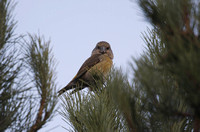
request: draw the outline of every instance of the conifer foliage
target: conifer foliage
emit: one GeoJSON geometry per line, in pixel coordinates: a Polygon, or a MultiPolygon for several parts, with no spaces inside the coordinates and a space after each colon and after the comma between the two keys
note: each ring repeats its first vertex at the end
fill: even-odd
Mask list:
{"type": "Polygon", "coordinates": [[[30,35],[23,37],[19,35],[15,34],[16,22],[12,16],[13,11],[15,4],[10,0],[0,0],[0,131],[24,131],[35,132],[42,128],[48,121],[50,121],[55,114],[55,110],[57,102],[56,91],[55,64],[53,55],[50,46],[50,42],[45,40],[39,36],[34,35],[30,35]]]}
{"type": "Polygon", "coordinates": [[[32,83],[31,89],[32,93],[28,93],[30,94],[32,98],[30,98],[30,107],[29,112],[33,112],[32,115],[33,121],[29,123],[31,124],[29,130],[30,132],[34,132],[42,128],[44,124],[52,119],[52,118],[55,114],[55,107],[57,102],[57,98],[55,71],[54,72],[55,64],[54,60],[50,46],[50,41],[45,42],[44,38],[41,37],[36,35],[29,35],[29,41],[25,41],[26,48],[25,49],[25,57],[24,55],[26,69],[27,68],[30,72],[29,77],[31,81],[30,83],[32,83]]]}
{"type": "MultiPolygon", "coordinates": [[[[147,40],[148,45],[148,49],[151,53],[150,54],[151,57],[155,58],[157,67],[153,66],[154,70],[154,73],[160,73],[157,71],[162,71],[167,78],[163,80],[159,86],[163,86],[161,84],[169,85],[164,89],[169,89],[171,93],[167,91],[161,95],[165,96],[169,93],[168,98],[165,102],[167,102],[164,109],[164,104],[160,106],[163,107],[163,111],[168,111],[168,117],[177,117],[186,120],[185,129],[190,127],[187,126],[192,124],[192,128],[195,132],[200,131],[200,90],[200,75],[199,77],[200,69],[199,65],[200,63],[199,59],[200,53],[200,7],[200,2],[193,0],[166,0],[168,1],[160,0],[140,0],[139,3],[143,10],[146,17],[151,23],[153,26],[153,33],[154,39],[147,40]],[[174,108],[175,106],[182,107],[182,110],[174,108]],[[172,82],[173,82],[170,86],[169,84],[172,82]]],[[[156,99],[160,102],[160,97],[156,99]]]]}
{"type": "Polygon", "coordinates": [[[18,123],[15,121],[20,118],[20,113],[18,113],[23,105],[23,102],[19,99],[19,95],[23,92],[22,91],[19,86],[19,83],[16,82],[18,78],[21,71],[21,61],[19,61],[18,53],[16,48],[15,47],[16,42],[17,38],[15,38],[13,33],[16,24],[11,15],[12,11],[10,5],[11,7],[11,2],[9,2],[1,0],[0,3],[0,94],[0,125],[0,131],[4,131],[5,130],[14,123],[18,123]]]}
{"type": "Polygon", "coordinates": [[[63,111],[61,112],[63,116],[72,127],[72,131],[119,131],[142,132],[163,132],[163,131],[178,132],[189,131],[200,132],[200,48],[200,2],[193,0],[138,0],[138,3],[142,10],[146,19],[151,23],[152,28],[147,30],[143,35],[144,41],[146,44],[146,49],[139,59],[135,59],[130,63],[133,79],[128,79],[125,74],[116,68],[110,76],[104,86],[100,91],[83,94],[78,93],[74,96],[66,96],[63,100],[63,111]],[[111,128],[109,124],[113,124],[111,128]]]}

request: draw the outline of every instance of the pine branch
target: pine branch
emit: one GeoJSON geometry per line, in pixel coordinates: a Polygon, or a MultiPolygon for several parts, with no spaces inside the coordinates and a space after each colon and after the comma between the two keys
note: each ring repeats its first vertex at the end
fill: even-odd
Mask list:
{"type": "Polygon", "coordinates": [[[14,9],[15,4],[10,0],[1,0],[0,3],[0,131],[12,130],[13,131],[19,131],[24,130],[24,125],[20,121],[24,122],[25,120],[23,117],[23,113],[21,112],[25,111],[25,101],[24,97],[27,90],[26,85],[21,79],[22,72],[23,66],[21,59],[18,57],[20,56],[19,51],[20,51],[18,47],[20,36],[19,38],[15,37],[14,36],[14,30],[16,26],[16,22],[14,20],[12,16],[12,12],[14,9]]]}
{"type": "Polygon", "coordinates": [[[81,131],[86,132],[100,131],[98,132],[107,131],[113,132],[120,131],[127,131],[126,124],[125,126],[124,120],[121,114],[112,102],[111,98],[109,96],[109,92],[105,89],[109,88],[106,86],[103,88],[101,88],[94,93],[90,92],[86,94],[78,92],[73,95],[62,96],[62,100],[63,104],[62,103],[63,109],[61,113],[60,111],[60,113],[69,125],[72,126],[72,131],[81,131]]]}
{"type": "Polygon", "coordinates": [[[30,74],[33,81],[34,86],[37,90],[37,94],[39,95],[40,101],[39,107],[37,111],[36,118],[34,119],[34,123],[30,128],[29,132],[35,132],[42,128],[42,126],[46,123],[51,120],[51,119],[54,115],[57,100],[56,91],[55,79],[54,68],[54,61],[49,44],[51,42],[46,42],[40,37],[34,36],[29,34],[29,38],[30,42],[24,41],[27,46],[26,53],[25,52],[26,63],[32,73],[33,74],[30,74]]]}
{"type": "MultiPolygon", "coordinates": [[[[42,97],[40,105],[36,119],[36,120],[35,124],[31,127],[29,132],[35,132],[41,128],[46,120],[45,118],[43,122],[42,120],[42,116],[44,108],[45,103],[45,99],[43,98],[42,97]]],[[[47,114],[46,112],[45,115],[47,114]]]]}
{"type": "MultiPolygon", "coordinates": [[[[165,43],[163,48],[165,52],[163,56],[164,57],[155,55],[160,53],[160,51],[154,51],[157,53],[152,53],[163,63],[158,63],[161,68],[173,76],[178,86],[176,91],[180,98],[183,99],[184,104],[195,114],[191,114],[194,123],[193,128],[195,128],[195,131],[198,131],[198,124],[200,124],[198,120],[200,116],[199,112],[200,108],[199,109],[200,103],[199,97],[200,91],[200,80],[198,74],[200,73],[200,69],[196,67],[199,65],[199,61],[197,61],[200,55],[199,53],[200,49],[200,42],[198,36],[199,35],[198,24],[200,23],[200,19],[198,18],[199,14],[199,2],[190,0],[179,0],[175,1],[171,0],[166,1],[162,0],[142,0],[138,1],[143,10],[146,17],[151,22],[154,27],[155,32],[162,43],[165,43]]],[[[183,117],[187,115],[185,112],[178,113],[183,117]]],[[[147,85],[150,85],[147,79],[147,85]]],[[[149,44],[154,45],[153,42],[149,44]]]]}

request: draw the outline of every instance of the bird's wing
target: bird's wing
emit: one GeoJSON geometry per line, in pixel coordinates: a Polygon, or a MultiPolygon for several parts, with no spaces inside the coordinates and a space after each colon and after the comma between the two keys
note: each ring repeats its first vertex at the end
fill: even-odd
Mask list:
{"type": "Polygon", "coordinates": [[[101,55],[99,54],[95,54],[97,55],[93,55],[86,60],[81,67],[76,75],[69,83],[69,84],[59,91],[58,90],[59,96],[66,91],[72,88],[73,88],[74,85],[77,85],[73,82],[81,78],[81,76],[83,76],[89,69],[95,65],[100,62],[99,56],[101,55]]]}
{"type": "Polygon", "coordinates": [[[89,69],[95,65],[100,62],[99,56],[102,54],[95,54],[97,55],[93,55],[86,60],[81,67],[76,75],[73,79],[74,80],[78,79],[86,73],[89,69]]]}

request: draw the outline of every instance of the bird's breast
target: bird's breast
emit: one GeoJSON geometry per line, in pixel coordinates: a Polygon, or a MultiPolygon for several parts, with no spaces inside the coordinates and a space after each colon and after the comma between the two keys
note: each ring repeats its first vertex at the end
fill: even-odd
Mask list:
{"type": "Polygon", "coordinates": [[[111,68],[113,63],[111,59],[107,56],[106,55],[102,55],[100,59],[100,62],[96,64],[96,65],[91,68],[90,72],[93,74],[95,74],[99,72],[103,74],[105,76],[108,74],[111,68]]]}

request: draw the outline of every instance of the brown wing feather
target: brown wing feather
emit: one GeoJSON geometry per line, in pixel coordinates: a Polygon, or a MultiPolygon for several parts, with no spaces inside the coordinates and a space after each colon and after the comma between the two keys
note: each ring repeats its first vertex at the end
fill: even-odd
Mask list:
{"type": "Polygon", "coordinates": [[[97,55],[93,55],[86,60],[81,67],[76,75],[73,80],[79,79],[80,77],[84,75],[84,73],[86,73],[89,69],[95,65],[100,62],[99,56],[102,54],[95,54],[97,55]]]}
{"type": "Polygon", "coordinates": [[[69,84],[62,89],[58,92],[59,94],[60,95],[66,91],[73,88],[73,86],[76,86],[75,82],[83,76],[89,69],[95,65],[100,62],[99,56],[102,54],[96,54],[94,55],[93,55],[86,60],[81,67],[76,75],[69,83],[69,84]]]}

